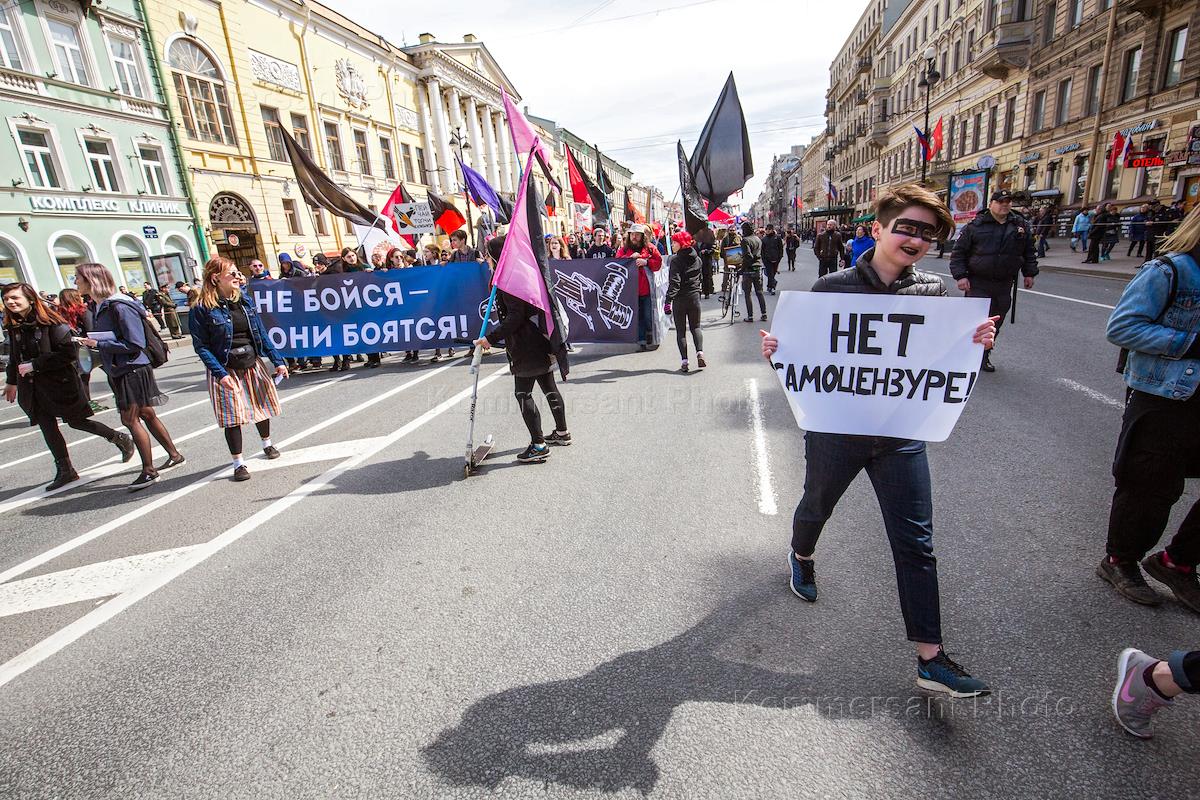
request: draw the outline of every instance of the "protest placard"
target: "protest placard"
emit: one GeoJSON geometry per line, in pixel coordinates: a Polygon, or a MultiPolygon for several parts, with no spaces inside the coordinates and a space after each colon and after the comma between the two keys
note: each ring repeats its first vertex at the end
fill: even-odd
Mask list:
{"type": "Polygon", "coordinates": [[[987,319],[989,302],[986,298],[947,298],[836,293],[783,292],[777,306],[771,331],[780,341],[772,362],[799,426],[810,431],[941,441],[948,438],[977,382],[983,346],[971,342],[975,329],[987,319]]]}

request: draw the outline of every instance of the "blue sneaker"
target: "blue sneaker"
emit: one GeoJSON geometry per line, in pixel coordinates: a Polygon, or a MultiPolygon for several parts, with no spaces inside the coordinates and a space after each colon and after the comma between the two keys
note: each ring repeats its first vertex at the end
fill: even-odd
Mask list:
{"type": "Polygon", "coordinates": [[[789,586],[792,592],[799,597],[809,602],[815,602],[817,598],[817,588],[815,582],[814,564],[813,560],[798,560],[793,554],[789,552],[790,576],[789,586]]]}
{"type": "Polygon", "coordinates": [[[917,685],[921,688],[948,694],[954,698],[966,698],[990,694],[990,688],[983,682],[971,676],[959,665],[953,661],[942,651],[936,657],[928,661],[918,658],[918,672],[917,685]]]}

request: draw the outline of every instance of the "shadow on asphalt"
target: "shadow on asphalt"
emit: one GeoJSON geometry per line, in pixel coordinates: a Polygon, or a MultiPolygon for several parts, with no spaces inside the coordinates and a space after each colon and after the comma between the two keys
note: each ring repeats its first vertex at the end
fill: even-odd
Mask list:
{"type": "MultiPolygon", "coordinates": [[[[879,702],[856,706],[846,694],[847,686],[868,686],[878,680],[870,665],[847,662],[836,668],[794,673],[777,671],[748,662],[761,658],[763,637],[777,642],[804,638],[795,623],[796,607],[779,580],[758,580],[753,588],[720,607],[684,633],[657,646],[620,655],[582,676],[513,688],[481,699],[467,708],[458,725],[444,730],[421,752],[427,767],[448,784],[496,790],[505,779],[516,777],[580,789],[613,792],[629,787],[648,794],[660,778],[652,753],[677,708],[686,703],[727,703],[774,709],[814,708],[823,716],[839,719],[887,715],[899,729],[909,729],[917,746],[927,747],[947,732],[941,698],[922,695],[868,698],[879,702]]],[[[844,644],[853,651],[863,643],[850,641],[844,644]]]]}

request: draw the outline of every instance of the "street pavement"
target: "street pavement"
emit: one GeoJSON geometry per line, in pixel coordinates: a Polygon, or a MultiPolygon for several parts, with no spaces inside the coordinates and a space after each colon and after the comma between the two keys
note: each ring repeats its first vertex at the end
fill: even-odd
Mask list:
{"type": "MultiPolygon", "coordinates": [[[[804,478],[803,442],[775,376],[759,356],[759,325],[721,320],[715,298],[705,303],[706,370],[680,375],[673,341],[651,353],[582,345],[564,390],[574,442],[541,465],[517,465],[513,458],[527,443],[502,354],[484,360],[478,430],[496,435],[497,448],[478,476],[462,478],[469,380],[466,362],[409,367],[390,357],[381,369],[298,375],[283,384],[284,414],[272,429],[282,460],[251,459],[252,481],[234,484],[194,354],[179,349],[158,376],[172,398],[161,411],[188,462],[145,493],[126,494],[137,468],[117,463],[107,442],[66,434],[85,480],[45,497],[53,462],[15,407],[0,409],[0,796],[18,798],[651,797],[1168,797],[1196,781],[1195,738],[1200,705],[1185,698],[1157,719],[1154,740],[1136,741],[1117,726],[1108,710],[1117,654],[1130,644],[1157,655],[1197,645],[1197,618],[1170,599],[1158,610],[1132,606],[1094,576],[1103,551],[1123,388],[1103,328],[1122,281],[1047,272],[1021,299],[995,350],[996,374],[982,376],[950,440],[930,446],[944,623],[949,654],[997,689],[991,698],[953,701],[917,690],[913,647],[904,638],[890,553],[870,483],[861,475],[842,500],[816,551],[821,600],[803,604],[786,586],[790,518],[804,478]]],[[[806,290],[815,277],[815,258],[802,249],[798,271],[781,273],[780,289],[806,290]]],[[[1173,525],[1197,497],[1190,485],[1173,525]]],[[[922,266],[945,273],[949,261],[930,258],[922,266]]]]}

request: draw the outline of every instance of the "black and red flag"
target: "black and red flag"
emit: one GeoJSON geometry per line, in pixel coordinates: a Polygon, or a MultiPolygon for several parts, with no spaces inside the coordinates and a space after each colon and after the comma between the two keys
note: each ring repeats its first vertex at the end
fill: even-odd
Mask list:
{"type": "Polygon", "coordinates": [[[466,219],[452,202],[430,190],[427,195],[427,199],[434,222],[447,234],[459,229],[466,223],[466,219]]]}

